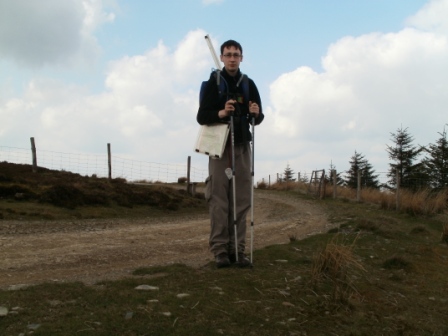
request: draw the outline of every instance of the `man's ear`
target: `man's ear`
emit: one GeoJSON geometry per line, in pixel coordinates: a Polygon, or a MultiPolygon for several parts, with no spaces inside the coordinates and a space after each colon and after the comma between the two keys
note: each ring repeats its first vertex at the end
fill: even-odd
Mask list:
{"type": "Polygon", "coordinates": [[[221,53],[220,58],[221,62],[225,62],[223,60],[223,55],[221,53]]]}

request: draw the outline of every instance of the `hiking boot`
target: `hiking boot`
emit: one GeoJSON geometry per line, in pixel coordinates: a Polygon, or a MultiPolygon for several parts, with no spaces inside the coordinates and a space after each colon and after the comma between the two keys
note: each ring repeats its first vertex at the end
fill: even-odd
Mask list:
{"type": "Polygon", "coordinates": [[[215,257],[215,260],[217,268],[221,268],[230,266],[230,262],[227,253],[221,253],[215,257]]]}
{"type": "Polygon", "coordinates": [[[229,254],[229,260],[231,264],[234,264],[236,262],[236,258],[234,253],[232,254],[233,253],[229,254]]]}
{"type": "Polygon", "coordinates": [[[241,267],[248,267],[252,266],[252,265],[249,258],[243,253],[238,253],[238,261],[236,261],[236,257],[235,254],[230,254],[229,257],[229,261],[236,266],[241,267]]]}

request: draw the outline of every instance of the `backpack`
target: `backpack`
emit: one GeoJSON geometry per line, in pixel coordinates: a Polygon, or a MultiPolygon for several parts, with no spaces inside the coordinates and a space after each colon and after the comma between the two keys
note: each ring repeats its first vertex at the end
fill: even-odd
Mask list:
{"type": "MultiPolygon", "coordinates": [[[[227,82],[221,74],[221,70],[213,70],[213,75],[216,79],[216,81],[218,88],[219,96],[222,98],[227,98],[229,95],[227,82]]],[[[249,84],[248,75],[242,74],[239,82],[237,86],[241,85],[243,92],[243,96],[244,102],[249,102],[249,84]]],[[[208,85],[209,81],[203,81],[200,88],[199,99],[199,103],[201,103],[203,99],[206,86],[208,85]]]]}

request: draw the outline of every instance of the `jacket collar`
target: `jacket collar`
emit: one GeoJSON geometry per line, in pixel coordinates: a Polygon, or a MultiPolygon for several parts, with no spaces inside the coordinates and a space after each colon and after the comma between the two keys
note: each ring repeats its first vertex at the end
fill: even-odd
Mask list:
{"type": "Polygon", "coordinates": [[[239,68],[238,71],[235,76],[231,76],[224,67],[222,71],[222,74],[226,80],[234,80],[236,82],[238,81],[242,74],[239,68]]]}

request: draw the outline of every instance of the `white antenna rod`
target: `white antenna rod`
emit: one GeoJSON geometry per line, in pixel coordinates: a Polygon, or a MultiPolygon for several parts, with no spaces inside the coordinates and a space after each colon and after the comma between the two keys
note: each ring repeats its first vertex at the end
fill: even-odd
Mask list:
{"type": "Polygon", "coordinates": [[[213,58],[217,69],[222,70],[221,66],[214,48],[211,42],[211,40],[208,34],[205,37],[206,41],[208,45],[213,58]]]}

